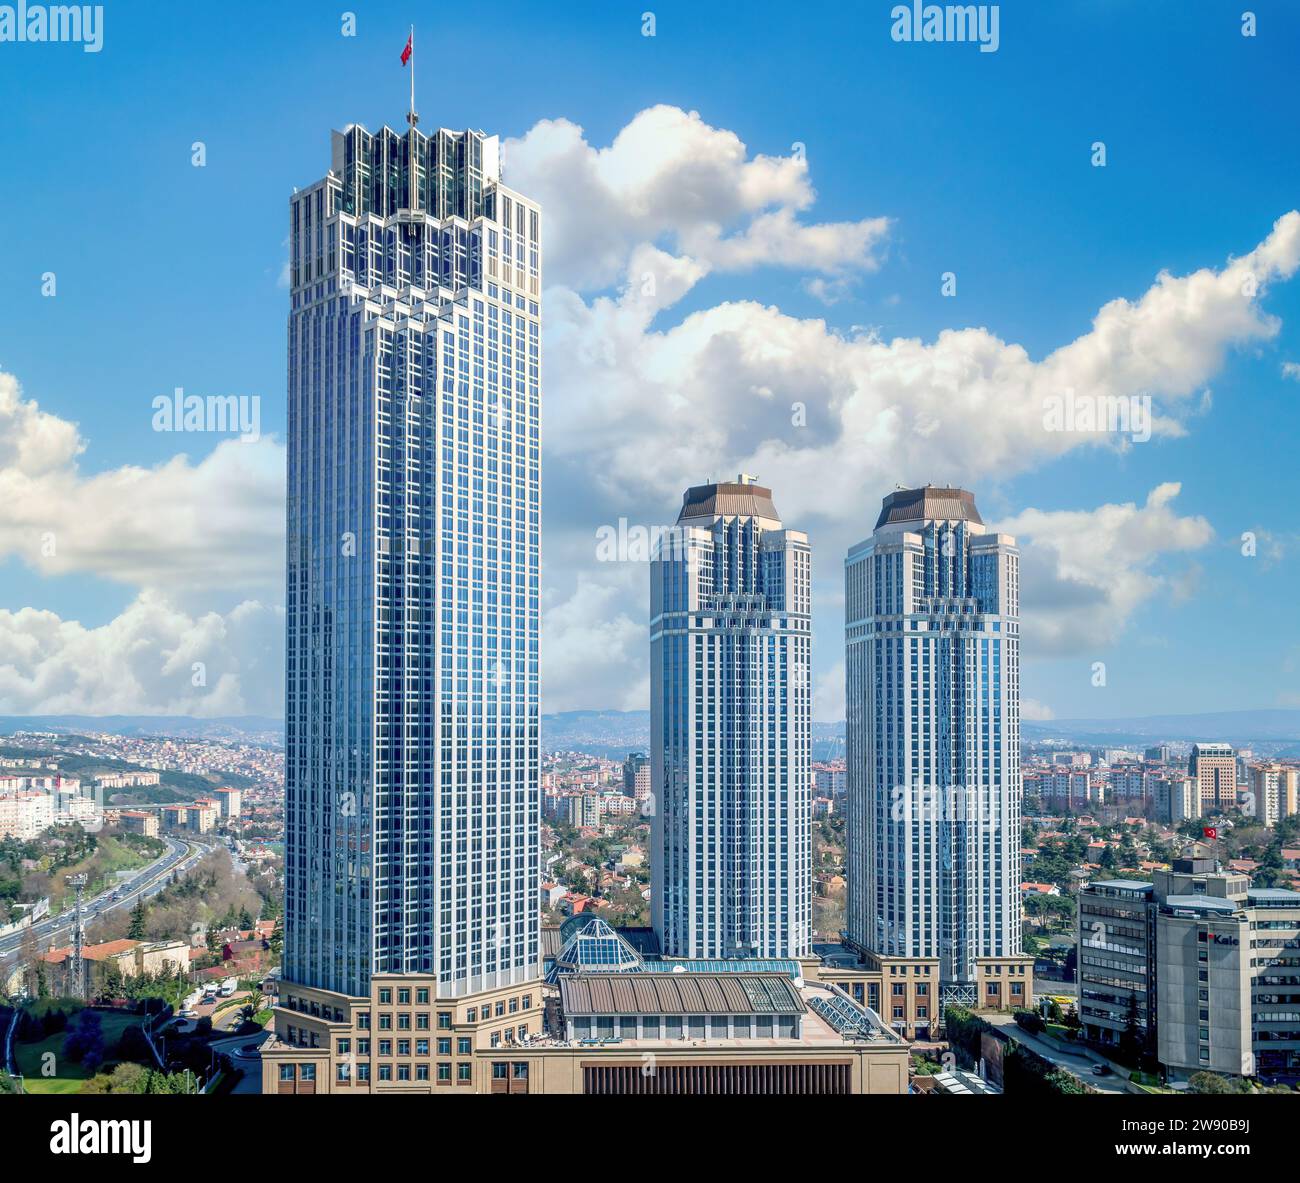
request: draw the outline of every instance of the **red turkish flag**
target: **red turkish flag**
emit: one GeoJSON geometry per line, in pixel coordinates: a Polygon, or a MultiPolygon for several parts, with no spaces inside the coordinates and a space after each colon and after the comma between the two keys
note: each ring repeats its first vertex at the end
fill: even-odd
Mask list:
{"type": "Polygon", "coordinates": [[[412,36],[408,36],[408,40],[401,54],[401,64],[405,67],[408,63],[412,53],[412,36]]]}
{"type": "Polygon", "coordinates": [[[1216,840],[1218,836],[1218,832],[1216,827],[1205,827],[1203,830],[1204,837],[1210,840],[1216,840]]]}

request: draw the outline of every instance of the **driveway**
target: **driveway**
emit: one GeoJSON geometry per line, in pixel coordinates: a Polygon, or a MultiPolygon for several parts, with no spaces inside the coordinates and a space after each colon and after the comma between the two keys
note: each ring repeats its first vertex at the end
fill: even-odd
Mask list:
{"type": "Polygon", "coordinates": [[[1021,1029],[1010,1015],[999,1014],[984,1016],[990,1024],[1016,1041],[1036,1052],[1058,1067],[1066,1070],[1101,1094],[1127,1094],[1133,1091],[1128,1084],[1128,1069],[1109,1060],[1098,1052],[1082,1047],[1076,1052],[1059,1049],[1054,1043],[1029,1034],[1021,1029]],[[1107,1064],[1113,1070],[1108,1076],[1094,1076],[1091,1070],[1094,1064],[1107,1064]]]}

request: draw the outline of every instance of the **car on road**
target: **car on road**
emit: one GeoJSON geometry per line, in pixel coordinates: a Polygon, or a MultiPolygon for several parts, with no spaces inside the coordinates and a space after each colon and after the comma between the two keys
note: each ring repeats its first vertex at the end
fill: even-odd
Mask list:
{"type": "Polygon", "coordinates": [[[1096,1076],[1103,1076],[1110,1075],[1112,1071],[1108,1065],[1104,1064],[1094,1064],[1091,1069],[1091,1073],[1096,1076]]]}
{"type": "Polygon", "coordinates": [[[260,1057],[260,1050],[258,1046],[254,1044],[246,1044],[236,1049],[233,1054],[237,1057],[243,1059],[255,1059],[260,1057]]]}

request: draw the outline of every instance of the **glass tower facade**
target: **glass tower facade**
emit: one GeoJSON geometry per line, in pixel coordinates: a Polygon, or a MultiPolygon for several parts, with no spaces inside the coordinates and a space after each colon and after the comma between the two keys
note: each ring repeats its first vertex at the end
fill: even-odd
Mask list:
{"type": "Polygon", "coordinates": [[[743,475],[737,481],[690,488],[676,524],[659,538],[651,566],[652,794],[652,918],[665,955],[694,958],[791,957],[809,953],[811,942],[811,551],[805,534],[783,528],[768,491],[743,475]]]}
{"type": "Polygon", "coordinates": [[[333,134],[332,166],[325,178],[291,197],[291,301],[288,358],[286,893],[284,975],[290,982],[364,996],[375,973],[436,973],[440,997],[462,996],[539,977],[538,605],[540,501],[540,210],[500,182],[498,140],[475,131],[368,131],[356,124],[333,134]]]}
{"type": "Polygon", "coordinates": [[[848,825],[848,940],[861,949],[890,956],[939,958],[940,983],[974,982],[977,958],[1020,954],[1020,833],[1018,552],[1012,537],[986,532],[970,492],[928,486],[887,496],[873,536],[850,551],[846,565],[846,682],[848,825]]]}

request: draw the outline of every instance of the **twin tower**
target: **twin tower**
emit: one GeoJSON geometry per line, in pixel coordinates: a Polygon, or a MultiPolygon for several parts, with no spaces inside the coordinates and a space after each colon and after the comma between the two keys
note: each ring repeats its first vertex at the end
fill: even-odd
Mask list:
{"type": "MultiPolygon", "coordinates": [[[[889,494],[870,538],[853,547],[846,558],[847,944],[868,957],[937,960],[940,984],[957,987],[976,981],[979,961],[1020,954],[1018,553],[1013,538],[986,531],[970,492],[929,486],[889,494]]],[[[652,782],[655,793],[652,846],[652,921],[665,956],[787,958],[812,954],[812,572],[808,535],[784,527],[769,490],[743,474],[735,480],[690,488],[674,527],[661,535],[651,568],[652,782]]]]}

